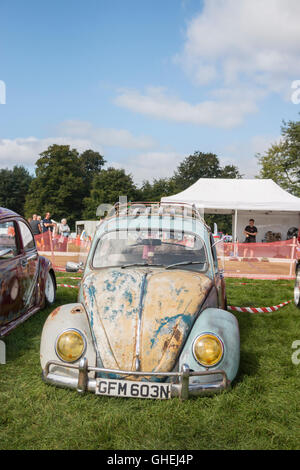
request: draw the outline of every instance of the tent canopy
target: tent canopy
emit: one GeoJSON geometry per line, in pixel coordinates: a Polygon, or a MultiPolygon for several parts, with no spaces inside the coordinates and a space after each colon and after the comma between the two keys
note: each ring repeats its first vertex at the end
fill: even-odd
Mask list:
{"type": "Polygon", "coordinates": [[[288,193],[279,186],[271,179],[228,179],[206,178],[201,178],[187,189],[175,195],[162,198],[161,202],[183,202],[195,204],[196,207],[203,208],[206,213],[231,213],[234,211],[264,211],[287,212],[300,212],[300,199],[288,193]]]}

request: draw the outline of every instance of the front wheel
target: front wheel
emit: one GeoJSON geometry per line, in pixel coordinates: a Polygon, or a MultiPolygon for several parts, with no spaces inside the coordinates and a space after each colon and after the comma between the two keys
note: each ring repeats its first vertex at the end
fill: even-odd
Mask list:
{"type": "Polygon", "coordinates": [[[56,286],[53,273],[49,271],[47,275],[45,287],[45,296],[46,304],[52,304],[55,302],[56,296],[56,286]]]}
{"type": "Polygon", "coordinates": [[[298,264],[296,267],[296,276],[294,290],[294,300],[295,304],[299,309],[300,307],[300,265],[298,262],[298,264]]]}

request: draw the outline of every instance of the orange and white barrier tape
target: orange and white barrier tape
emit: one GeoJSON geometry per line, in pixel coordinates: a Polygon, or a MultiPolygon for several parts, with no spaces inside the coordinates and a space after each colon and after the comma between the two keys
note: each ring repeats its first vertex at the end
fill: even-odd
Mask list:
{"type": "Polygon", "coordinates": [[[256,313],[267,313],[271,312],[276,311],[292,302],[292,299],[288,301],[284,302],[275,306],[267,307],[260,307],[256,308],[252,307],[242,307],[232,306],[228,306],[228,309],[235,311],[241,312],[256,313]]]}
{"type": "Polygon", "coordinates": [[[63,276],[65,277],[56,276],[57,279],[62,279],[60,280],[66,279],[77,280],[81,280],[82,278],[78,276],[79,277],[71,277],[63,276]]]}
{"type": "Polygon", "coordinates": [[[65,284],[57,284],[57,287],[62,287],[73,288],[77,288],[80,286],[76,286],[65,284]]]}

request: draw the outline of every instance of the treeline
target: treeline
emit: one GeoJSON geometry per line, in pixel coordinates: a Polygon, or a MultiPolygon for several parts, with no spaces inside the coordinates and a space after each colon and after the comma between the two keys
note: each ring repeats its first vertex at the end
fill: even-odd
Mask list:
{"type": "Polygon", "coordinates": [[[104,203],[113,204],[117,202],[120,195],[127,196],[128,201],[159,201],[161,197],[175,194],[185,189],[195,182],[200,178],[241,178],[238,168],[233,165],[221,166],[219,159],[215,154],[198,152],[185,158],[180,164],[172,177],[155,179],[151,182],[145,180],[140,187],[136,185],[131,174],[126,173],[124,169],[118,169],[111,167],[104,169],[106,162],[103,156],[92,150],[88,150],[80,154],[76,149],[72,149],[67,145],[51,145],[47,150],[40,154],[40,158],[36,161],[35,176],[33,178],[23,166],[16,166],[11,170],[0,170],[0,205],[7,207],[27,217],[35,213],[42,215],[49,211],[55,220],[65,217],[72,226],[76,220],[89,219],[96,219],[96,212],[99,205],[104,203]]]}
{"type": "MultiPolygon", "coordinates": [[[[145,180],[140,187],[136,185],[131,174],[126,173],[124,169],[118,169],[111,167],[105,168],[106,161],[100,153],[90,150],[81,153],[67,145],[53,145],[40,154],[40,158],[36,161],[35,176],[31,176],[23,166],[15,166],[12,170],[6,169],[0,170],[0,206],[6,207],[28,217],[35,213],[42,215],[49,211],[54,219],[58,221],[65,216],[73,229],[75,220],[96,219],[96,209],[102,203],[115,204],[121,195],[126,195],[129,201],[159,201],[162,197],[172,195],[184,190],[201,178],[242,178],[239,169],[233,165],[222,166],[217,155],[198,151],[186,157],[178,166],[170,178],[159,178],[152,181],[145,180]]],[[[300,196],[300,122],[290,122],[282,125],[282,138],[279,144],[275,144],[263,155],[258,155],[258,162],[261,167],[259,177],[272,179],[291,193],[300,196]]],[[[206,215],[207,224],[217,223],[219,229],[225,232],[231,231],[231,216],[221,215],[206,215]]]]}

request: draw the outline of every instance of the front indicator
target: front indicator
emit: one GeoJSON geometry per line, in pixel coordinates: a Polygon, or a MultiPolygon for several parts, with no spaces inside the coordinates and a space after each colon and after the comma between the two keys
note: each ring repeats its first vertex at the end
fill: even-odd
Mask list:
{"type": "Polygon", "coordinates": [[[80,332],[76,330],[70,329],[62,333],[58,338],[56,342],[56,352],[58,356],[62,361],[67,362],[74,362],[78,360],[82,355],[84,353],[86,344],[84,339],[80,332]]]}
{"type": "Polygon", "coordinates": [[[223,356],[224,349],[222,341],[216,336],[212,334],[204,334],[196,338],[193,345],[193,351],[195,359],[203,366],[210,367],[214,366],[219,363],[223,356]]]}

